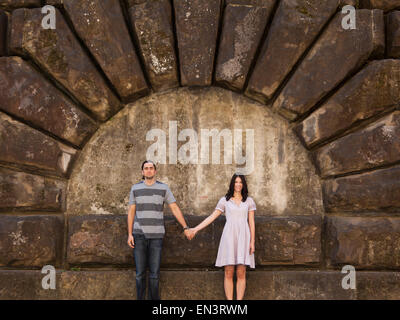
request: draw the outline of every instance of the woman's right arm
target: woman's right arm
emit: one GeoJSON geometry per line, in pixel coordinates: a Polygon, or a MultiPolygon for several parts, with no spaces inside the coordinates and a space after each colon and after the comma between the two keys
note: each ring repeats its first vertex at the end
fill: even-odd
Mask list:
{"type": "Polygon", "coordinates": [[[206,218],[199,224],[195,227],[193,229],[195,232],[196,233],[206,227],[214,221],[218,216],[222,214],[222,211],[216,209],[211,215],[206,218]]]}

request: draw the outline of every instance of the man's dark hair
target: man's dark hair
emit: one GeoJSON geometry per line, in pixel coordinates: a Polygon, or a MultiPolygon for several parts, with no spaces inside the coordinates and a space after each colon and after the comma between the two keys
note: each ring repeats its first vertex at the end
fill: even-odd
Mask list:
{"type": "Polygon", "coordinates": [[[245,202],[248,196],[248,190],[246,181],[244,175],[239,175],[235,173],[232,177],[232,180],[231,178],[229,189],[225,196],[227,201],[234,195],[234,189],[235,181],[237,177],[240,177],[241,181],[243,185],[241,192],[242,198],[242,202],[245,202]]]}
{"type": "MultiPolygon", "coordinates": [[[[146,163],[150,163],[153,164],[155,170],[156,170],[156,166],[154,162],[150,160],[146,160],[142,163],[141,168],[143,171],[144,166],[146,163]]],[[[143,181],[145,178],[143,175],[142,177],[143,181]]]]}

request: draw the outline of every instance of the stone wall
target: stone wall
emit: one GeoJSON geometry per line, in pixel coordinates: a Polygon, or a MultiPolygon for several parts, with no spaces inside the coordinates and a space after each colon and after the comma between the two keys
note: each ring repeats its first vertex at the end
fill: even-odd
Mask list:
{"type": "MultiPolygon", "coordinates": [[[[254,171],[248,174],[250,192],[256,202],[256,270],[248,271],[246,299],[399,299],[400,235],[400,0],[331,1],[273,0],[100,0],[44,1],[56,7],[56,30],[46,30],[41,27],[43,0],[0,0],[0,299],[135,299],[134,263],[132,250],[126,244],[126,217],[129,188],[140,178],[139,166],[150,144],[144,134],[155,127],[167,132],[171,121],[177,121],[177,129],[254,129],[255,145],[254,171]],[[57,290],[41,289],[43,275],[40,271],[45,264],[56,267],[57,290]],[[343,30],[341,7],[347,4],[356,6],[356,30],[343,30]],[[355,290],[341,288],[343,265],[353,265],[357,271],[357,286],[355,290]]],[[[166,227],[161,276],[161,298],[166,299],[223,299],[223,271],[213,266],[225,219],[221,217],[190,242],[183,237],[180,226],[166,208],[166,227]]],[[[169,184],[190,225],[195,225],[212,212],[218,198],[224,194],[235,165],[178,163],[159,164],[158,179],[169,184]]]]}

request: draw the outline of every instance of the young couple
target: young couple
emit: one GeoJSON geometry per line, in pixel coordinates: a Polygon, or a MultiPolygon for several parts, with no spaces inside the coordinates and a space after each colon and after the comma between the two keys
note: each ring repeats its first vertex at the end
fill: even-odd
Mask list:
{"type": "Polygon", "coordinates": [[[142,163],[142,181],[133,185],[130,191],[128,221],[128,245],[133,248],[136,268],[136,279],[137,299],[142,301],[145,297],[146,285],[146,269],[149,268],[149,279],[148,298],[152,300],[160,300],[159,293],[159,279],[162,245],[165,232],[163,216],[163,209],[164,201],[168,204],[173,214],[182,227],[185,235],[189,240],[193,239],[198,232],[213,222],[220,214],[225,213],[226,221],[220,241],[216,262],[217,267],[224,267],[224,287],[226,298],[232,301],[234,288],[233,281],[236,266],[237,281],[236,286],[236,298],[239,300],[243,299],[246,285],[246,265],[255,268],[254,252],[255,248],[255,231],[254,212],[256,208],[254,200],[248,196],[248,191],[246,181],[243,175],[234,174],[231,180],[228,192],[219,200],[214,212],[194,228],[189,228],[168,185],[156,180],[156,165],[151,161],[147,160],[142,163]]]}

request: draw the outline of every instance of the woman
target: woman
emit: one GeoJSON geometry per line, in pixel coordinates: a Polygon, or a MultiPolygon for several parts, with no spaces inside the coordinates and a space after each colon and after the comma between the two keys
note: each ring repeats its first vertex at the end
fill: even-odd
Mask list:
{"type": "Polygon", "coordinates": [[[210,224],[222,213],[225,212],[226,218],[226,223],[221,237],[215,266],[219,267],[224,266],[225,271],[224,282],[225,295],[228,300],[233,300],[233,277],[236,267],[237,285],[236,283],[237,300],[242,300],[244,295],[246,284],[246,264],[255,269],[254,250],[255,252],[255,231],[254,212],[256,208],[254,200],[248,196],[248,191],[245,177],[242,175],[233,174],[227,194],[219,200],[215,210],[212,214],[195,227],[190,229],[190,239],[194,237],[196,233],[210,224]]]}

